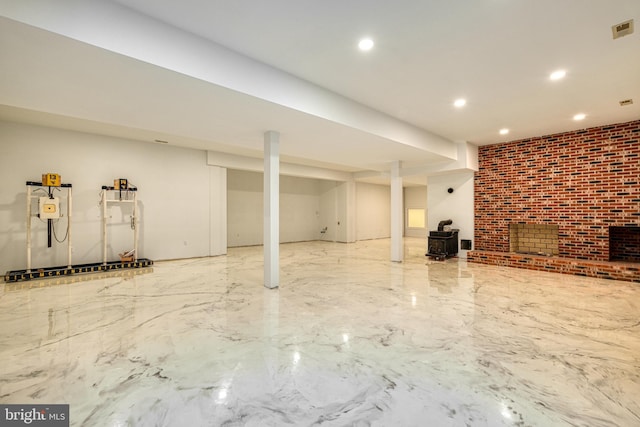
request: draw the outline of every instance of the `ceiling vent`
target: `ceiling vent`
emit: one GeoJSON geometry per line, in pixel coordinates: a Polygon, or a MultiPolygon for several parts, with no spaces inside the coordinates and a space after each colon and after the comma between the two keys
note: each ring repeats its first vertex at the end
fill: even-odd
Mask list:
{"type": "Polygon", "coordinates": [[[620,106],[625,106],[633,104],[633,100],[631,99],[627,99],[625,100],[619,101],[620,106]]]}
{"type": "Polygon", "coordinates": [[[616,25],[612,26],[613,39],[615,39],[628,35],[632,34],[634,31],[634,24],[633,19],[626,21],[616,25]]]}

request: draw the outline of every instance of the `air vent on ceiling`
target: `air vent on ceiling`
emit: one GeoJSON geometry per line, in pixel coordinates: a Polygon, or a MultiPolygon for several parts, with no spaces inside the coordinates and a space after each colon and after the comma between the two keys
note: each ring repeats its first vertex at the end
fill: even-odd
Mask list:
{"type": "Polygon", "coordinates": [[[625,106],[633,104],[633,100],[631,99],[627,99],[625,100],[619,101],[620,106],[625,106]]]}
{"type": "Polygon", "coordinates": [[[613,39],[615,39],[628,35],[632,34],[634,31],[634,24],[633,19],[612,26],[613,39]]]}

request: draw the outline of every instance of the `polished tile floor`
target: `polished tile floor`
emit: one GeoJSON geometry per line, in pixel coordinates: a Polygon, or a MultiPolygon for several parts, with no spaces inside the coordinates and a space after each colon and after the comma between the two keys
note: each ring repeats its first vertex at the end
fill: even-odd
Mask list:
{"type": "Polygon", "coordinates": [[[637,284],[472,264],[453,259],[442,262],[425,259],[423,239],[405,239],[405,263],[389,263],[389,240],[366,241],[348,245],[320,242],[281,245],[281,287],[270,291],[262,286],[262,247],[230,248],[228,256],[156,263],[152,269],[96,277],[84,276],[72,284],[58,279],[3,285],[0,301],[0,403],[69,403],[72,426],[524,426],[640,426],[640,288],[637,284]]]}

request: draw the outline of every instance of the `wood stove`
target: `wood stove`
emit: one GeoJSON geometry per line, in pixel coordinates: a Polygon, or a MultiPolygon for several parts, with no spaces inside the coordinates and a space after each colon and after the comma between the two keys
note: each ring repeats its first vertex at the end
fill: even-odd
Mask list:
{"type": "Polygon", "coordinates": [[[424,255],[442,260],[448,257],[455,256],[458,251],[458,229],[445,230],[445,226],[452,224],[452,220],[444,220],[439,223],[437,231],[430,231],[428,238],[428,252],[424,255]]]}

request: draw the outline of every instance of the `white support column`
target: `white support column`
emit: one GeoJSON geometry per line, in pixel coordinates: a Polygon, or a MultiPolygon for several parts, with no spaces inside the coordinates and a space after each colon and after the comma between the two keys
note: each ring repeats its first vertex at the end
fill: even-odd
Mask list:
{"type": "Polygon", "coordinates": [[[138,243],[139,231],[138,233],[139,224],[137,208],[137,190],[133,192],[132,222],[133,234],[133,248],[134,252],[133,257],[134,261],[137,261],[139,257],[138,254],[138,243]]]}
{"type": "Polygon", "coordinates": [[[102,192],[102,228],[103,260],[103,265],[107,265],[107,215],[108,211],[107,206],[107,199],[108,201],[107,192],[109,190],[103,189],[102,192]]]}
{"type": "Polygon", "coordinates": [[[215,256],[227,254],[227,168],[216,166],[209,166],[210,174],[210,243],[209,256],[215,256]]]}
{"type": "Polygon", "coordinates": [[[351,243],[357,241],[357,215],[356,208],[357,210],[356,193],[356,184],[355,179],[351,178],[350,180],[346,182],[346,219],[347,223],[346,238],[346,242],[351,243]]]}
{"type": "Polygon", "coordinates": [[[26,211],[26,228],[27,232],[26,236],[27,256],[27,265],[26,272],[29,273],[31,272],[31,264],[32,240],[31,236],[32,204],[32,191],[31,186],[27,184],[26,211]]]}
{"type": "Polygon", "coordinates": [[[68,262],[68,268],[70,269],[72,266],[72,187],[67,187],[67,219],[68,223],[67,234],[67,240],[68,262]]]}
{"type": "Polygon", "coordinates": [[[273,289],[279,287],[279,137],[279,133],[274,131],[267,131],[264,135],[264,175],[263,179],[264,187],[264,287],[273,289]]]}
{"type": "Polygon", "coordinates": [[[400,173],[401,165],[401,161],[396,161],[391,164],[390,178],[391,202],[390,222],[391,240],[391,261],[396,262],[402,262],[403,260],[403,200],[403,182],[400,173]]]}

